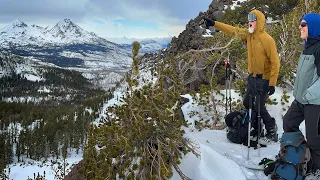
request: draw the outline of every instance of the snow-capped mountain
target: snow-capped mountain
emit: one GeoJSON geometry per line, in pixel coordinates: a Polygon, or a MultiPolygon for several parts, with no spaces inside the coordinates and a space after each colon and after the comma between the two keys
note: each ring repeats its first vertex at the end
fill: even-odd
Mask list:
{"type": "Polygon", "coordinates": [[[0,31],[0,42],[2,47],[17,45],[23,46],[26,45],[35,45],[39,46],[48,45],[57,45],[81,43],[93,43],[97,44],[106,43],[106,40],[97,36],[95,33],[86,31],[74,23],[69,19],[65,19],[59,22],[55,25],[53,27],[49,26],[45,28],[35,25],[28,25],[16,18],[12,23],[8,25],[0,31]]]}
{"type": "Polygon", "coordinates": [[[137,41],[140,42],[141,46],[140,52],[143,53],[155,53],[162,49],[167,47],[167,46],[171,41],[172,37],[167,37],[161,38],[155,37],[157,38],[148,38],[144,39],[132,38],[122,37],[124,38],[105,38],[108,40],[115,43],[120,44],[120,46],[124,48],[131,49],[131,45],[133,41],[137,41]]]}
{"type": "MultiPolygon", "coordinates": [[[[109,41],[96,35],[95,33],[86,31],[74,23],[69,19],[62,20],[53,26],[50,25],[44,28],[36,25],[29,25],[17,19],[15,20],[4,28],[0,30],[0,50],[6,52],[25,57],[41,61],[48,64],[53,64],[63,68],[67,68],[79,71],[83,73],[85,77],[91,76],[93,74],[99,74],[99,80],[91,79],[93,81],[98,81],[95,83],[102,84],[108,80],[110,72],[113,78],[117,76],[117,80],[131,67],[131,49],[124,48],[120,45],[109,41]],[[116,76],[112,73],[119,74],[116,76]],[[101,75],[103,75],[102,80],[101,75]]],[[[117,81],[112,79],[112,82],[117,81]]]]}

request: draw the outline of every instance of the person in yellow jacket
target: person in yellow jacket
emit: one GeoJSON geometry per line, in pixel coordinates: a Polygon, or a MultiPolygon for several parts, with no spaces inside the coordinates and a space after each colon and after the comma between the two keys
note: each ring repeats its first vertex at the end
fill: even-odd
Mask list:
{"type": "MultiPolygon", "coordinates": [[[[217,29],[228,35],[231,35],[239,38],[247,43],[248,55],[248,74],[249,72],[247,91],[243,102],[244,106],[248,109],[249,105],[249,94],[251,94],[255,86],[254,80],[257,75],[262,75],[262,91],[260,97],[261,116],[265,125],[267,132],[265,140],[269,142],[273,141],[277,141],[277,127],[274,118],[272,118],[268,112],[265,107],[265,103],[268,96],[274,94],[280,67],[280,62],[276,47],[275,41],[265,30],[266,21],[263,13],[257,10],[252,10],[248,15],[248,28],[239,28],[226,24],[211,19],[205,18],[206,22],[206,26],[209,30],[211,25],[217,29]]],[[[256,103],[255,110],[257,107],[256,103]]]]}

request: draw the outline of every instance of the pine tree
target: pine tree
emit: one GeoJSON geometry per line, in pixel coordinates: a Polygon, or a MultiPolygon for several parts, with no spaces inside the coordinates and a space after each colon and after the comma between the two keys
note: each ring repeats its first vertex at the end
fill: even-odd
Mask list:
{"type": "Polygon", "coordinates": [[[183,137],[184,131],[180,129],[184,123],[180,118],[179,113],[179,108],[180,94],[183,88],[182,82],[175,70],[175,64],[174,59],[170,59],[164,60],[163,64],[158,68],[157,74],[158,81],[154,84],[150,83],[141,87],[139,85],[139,70],[138,65],[140,58],[138,54],[140,47],[139,42],[134,42],[132,51],[133,57],[133,61],[132,70],[126,74],[126,81],[128,85],[128,90],[123,100],[123,104],[109,108],[108,112],[114,114],[113,118],[109,119],[106,124],[100,127],[94,127],[92,133],[89,137],[89,142],[84,155],[85,165],[84,175],[89,179],[113,179],[117,177],[129,179],[166,179],[172,177],[172,166],[176,168],[183,175],[183,174],[178,168],[182,153],[188,151],[185,149],[190,148],[187,141],[183,137]]]}

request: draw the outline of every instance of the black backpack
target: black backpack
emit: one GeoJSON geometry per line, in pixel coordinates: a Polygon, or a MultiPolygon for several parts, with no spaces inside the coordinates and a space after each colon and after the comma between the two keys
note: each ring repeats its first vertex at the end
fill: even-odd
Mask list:
{"type": "Polygon", "coordinates": [[[227,138],[232,142],[238,144],[247,144],[248,136],[248,120],[249,114],[248,116],[248,111],[243,110],[241,111],[237,111],[229,113],[225,118],[225,121],[228,127],[227,132],[227,138]]]}

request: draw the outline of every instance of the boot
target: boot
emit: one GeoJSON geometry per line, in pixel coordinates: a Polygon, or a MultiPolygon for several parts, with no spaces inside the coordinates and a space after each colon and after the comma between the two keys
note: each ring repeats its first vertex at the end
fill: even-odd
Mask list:
{"type": "MultiPolygon", "coordinates": [[[[276,122],[274,128],[272,128],[268,131],[266,135],[266,139],[267,139],[272,142],[278,142],[278,136],[277,132],[278,128],[277,129],[277,125],[276,122]]],[[[273,119],[272,117],[273,121],[275,121],[274,117],[273,119]]]]}

